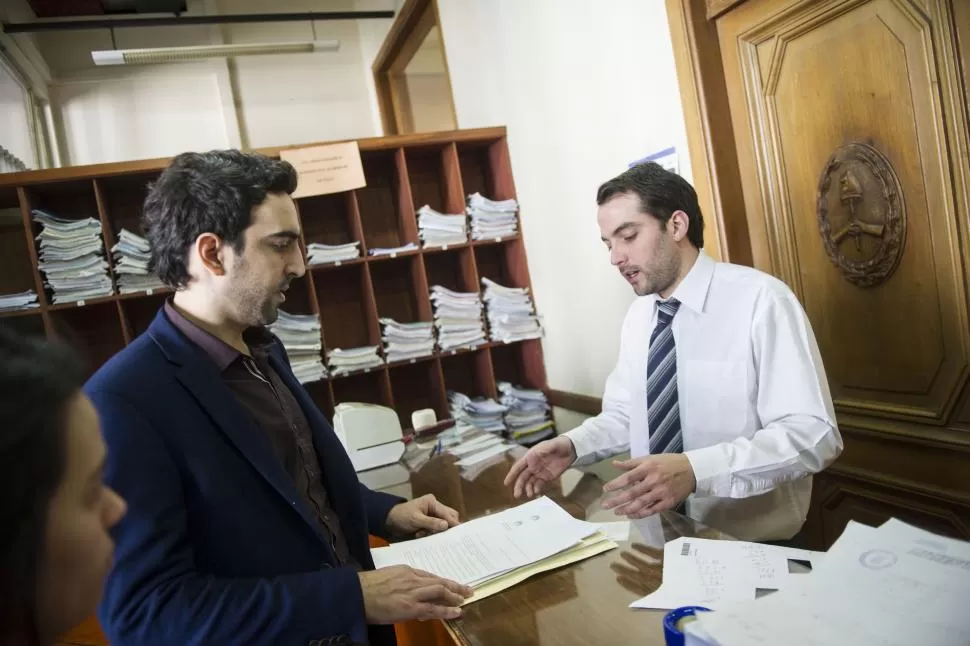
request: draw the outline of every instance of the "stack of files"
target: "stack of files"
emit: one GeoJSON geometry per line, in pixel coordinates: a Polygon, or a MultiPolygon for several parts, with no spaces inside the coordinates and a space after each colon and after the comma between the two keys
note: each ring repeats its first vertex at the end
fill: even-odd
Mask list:
{"type": "Polygon", "coordinates": [[[327,378],[327,371],[322,359],[322,346],[321,325],[319,316],[314,314],[304,315],[295,315],[279,310],[277,321],[270,326],[270,330],[278,337],[283,344],[295,376],[302,384],[321,380],[327,378]]]}
{"type": "Polygon", "coordinates": [[[310,265],[317,265],[343,262],[355,259],[360,257],[359,241],[350,243],[335,245],[330,245],[319,243],[311,243],[307,245],[307,263],[310,265]]]}
{"type": "Polygon", "coordinates": [[[125,294],[148,291],[164,288],[164,283],[149,269],[150,259],[150,244],[146,239],[124,228],[119,232],[118,241],[112,248],[112,254],[115,264],[115,273],[117,277],[119,293],[125,294]]]}
{"type": "Polygon", "coordinates": [[[970,621],[967,614],[967,601],[970,597],[970,543],[929,533],[892,518],[876,529],[852,521],[810,574],[800,577],[799,583],[754,600],[720,606],[712,612],[700,614],[688,625],[686,643],[696,646],[738,646],[752,644],[784,644],[788,646],[843,644],[857,646],[970,645],[970,621]]]}
{"type": "Polygon", "coordinates": [[[0,312],[34,309],[38,307],[37,296],[36,291],[29,290],[21,293],[4,295],[0,295],[0,312]]]}
{"type": "Polygon", "coordinates": [[[433,322],[401,323],[389,318],[380,318],[386,361],[392,363],[421,358],[433,355],[435,346],[433,322]]]}
{"type": "Polygon", "coordinates": [[[474,592],[463,605],[494,595],[540,573],[575,563],[617,547],[596,525],[576,519],[549,498],[544,496],[506,510],[466,522],[440,533],[371,550],[377,568],[399,565],[407,565],[470,586],[474,592]]]}
{"type": "Polygon", "coordinates": [[[483,307],[479,293],[475,292],[457,292],[435,284],[431,289],[430,298],[434,306],[434,320],[438,335],[438,346],[443,351],[453,350],[461,348],[472,348],[486,341],[485,330],[481,315],[483,307]]]}
{"type": "Polygon", "coordinates": [[[507,343],[539,338],[543,335],[528,288],[512,288],[503,286],[487,278],[481,278],[484,289],[483,299],[486,306],[491,340],[507,343]]]}
{"type": "Polygon", "coordinates": [[[467,212],[471,219],[472,238],[476,240],[484,240],[498,238],[513,235],[517,230],[517,220],[516,216],[518,205],[515,199],[497,201],[489,200],[477,192],[468,196],[467,212]]]}
{"type": "Polygon", "coordinates": [[[442,214],[426,205],[417,210],[419,233],[424,247],[438,247],[461,244],[467,242],[466,214],[462,213],[458,214],[442,214]]]}
{"type": "Polygon", "coordinates": [[[449,391],[448,395],[451,414],[457,424],[467,426],[494,433],[502,433],[507,429],[502,417],[509,409],[492,399],[479,398],[474,400],[461,392],[449,391]]]}
{"type": "Polygon", "coordinates": [[[111,295],[113,291],[108,262],[105,258],[101,224],[94,218],[71,220],[60,218],[40,210],[32,210],[33,220],[44,227],[36,238],[39,242],[39,269],[44,272],[47,286],[52,290],[54,304],[77,301],[111,295]]]}
{"type": "Polygon", "coordinates": [[[418,246],[414,243],[408,243],[399,247],[389,248],[372,248],[368,250],[369,255],[374,256],[381,256],[386,255],[395,256],[396,254],[410,251],[417,250],[418,246]]]}
{"type": "Polygon", "coordinates": [[[509,443],[500,436],[487,433],[471,439],[460,442],[446,449],[447,452],[457,457],[456,467],[471,467],[498,455],[502,455],[515,445],[509,443]]]}
{"type": "Polygon", "coordinates": [[[383,365],[383,360],[379,354],[379,346],[363,346],[363,347],[344,349],[337,348],[327,352],[327,361],[330,373],[334,377],[349,374],[355,372],[373,369],[383,365]]]}
{"type": "Polygon", "coordinates": [[[508,382],[498,382],[498,388],[501,394],[500,403],[508,408],[508,412],[504,415],[504,420],[513,439],[538,439],[538,434],[549,435],[553,433],[553,422],[549,418],[550,407],[544,393],[540,390],[526,389],[519,388],[508,382]]]}

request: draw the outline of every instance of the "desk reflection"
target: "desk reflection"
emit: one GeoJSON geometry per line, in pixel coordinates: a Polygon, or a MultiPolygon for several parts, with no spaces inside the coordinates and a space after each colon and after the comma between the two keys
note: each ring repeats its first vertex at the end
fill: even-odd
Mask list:
{"type": "MultiPolygon", "coordinates": [[[[557,645],[561,646],[598,644],[650,646],[663,644],[662,611],[629,609],[629,603],[656,590],[661,585],[663,544],[680,536],[730,539],[724,534],[673,512],[668,512],[632,523],[629,540],[619,543],[619,548],[567,567],[538,575],[502,593],[468,605],[461,620],[448,622],[447,629],[458,644],[473,646],[557,645]]],[[[525,451],[519,446],[470,468],[458,467],[456,457],[446,453],[428,459],[420,454],[421,448],[410,446],[404,460],[408,482],[383,488],[391,492],[418,496],[430,493],[459,512],[463,522],[520,504],[502,483],[513,462],[525,451]]],[[[544,493],[577,518],[597,522],[623,520],[601,506],[603,481],[592,473],[570,469],[544,493]]]]}

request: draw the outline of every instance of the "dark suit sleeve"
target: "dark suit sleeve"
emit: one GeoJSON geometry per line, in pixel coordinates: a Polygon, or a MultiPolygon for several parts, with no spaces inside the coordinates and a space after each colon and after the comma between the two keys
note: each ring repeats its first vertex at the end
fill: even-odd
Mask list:
{"type": "Polygon", "coordinates": [[[196,571],[190,544],[180,476],[164,442],[142,415],[123,398],[112,393],[88,392],[98,409],[109,454],[105,476],[106,482],[128,501],[128,513],[113,531],[116,542],[115,565],[109,577],[98,614],[112,644],[150,646],[221,644],[301,644],[346,634],[355,642],[367,642],[367,629],[358,575],[353,568],[330,569],[270,578],[221,578],[196,571]]]}
{"type": "Polygon", "coordinates": [[[360,490],[363,497],[367,515],[369,533],[375,536],[389,540],[391,538],[386,528],[386,519],[391,509],[396,505],[407,501],[402,498],[382,492],[374,491],[360,483],[360,490]]]}

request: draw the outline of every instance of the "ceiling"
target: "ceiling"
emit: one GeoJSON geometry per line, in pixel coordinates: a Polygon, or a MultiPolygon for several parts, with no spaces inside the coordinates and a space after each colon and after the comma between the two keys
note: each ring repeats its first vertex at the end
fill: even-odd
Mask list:
{"type": "Polygon", "coordinates": [[[180,13],[186,10],[186,0],[27,0],[37,18],[57,18],[112,15],[126,15],[144,13],[180,13]]]}

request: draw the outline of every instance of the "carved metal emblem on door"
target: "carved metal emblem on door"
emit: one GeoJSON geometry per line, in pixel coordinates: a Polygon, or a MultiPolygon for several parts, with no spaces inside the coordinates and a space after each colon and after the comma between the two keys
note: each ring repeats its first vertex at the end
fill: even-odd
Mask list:
{"type": "Polygon", "coordinates": [[[874,147],[865,143],[851,143],[837,149],[826,163],[819,183],[817,199],[817,214],[820,233],[828,256],[848,281],[861,287],[875,286],[887,280],[898,266],[905,242],[906,228],[906,216],[900,183],[888,159],[874,147]]]}

